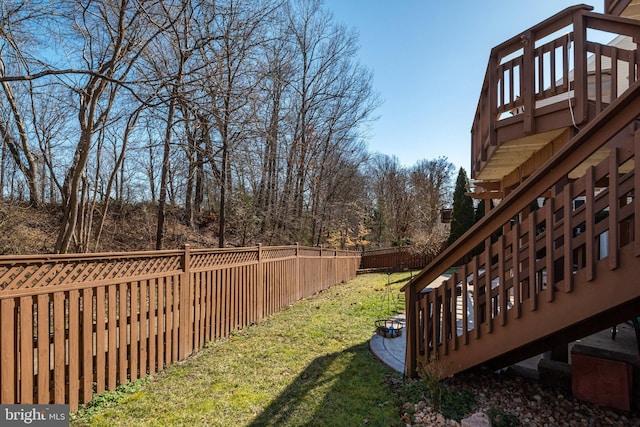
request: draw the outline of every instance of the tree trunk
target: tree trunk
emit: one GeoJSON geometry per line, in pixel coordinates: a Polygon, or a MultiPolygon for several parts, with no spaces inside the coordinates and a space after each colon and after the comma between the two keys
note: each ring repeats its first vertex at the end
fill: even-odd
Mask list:
{"type": "MultiPolygon", "coordinates": [[[[69,246],[76,227],[78,215],[80,182],[89,156],[90,145],[93,132],[92,122],[91,125],[85,127],[81,130],[80,139],[73,159],[72,164],[67,173],[63,187],[63,216],[55,247],[56,253],[64,253],[68,252],[69,246]]],[[[81,111],[87,109],[82,107],[81,111]]]]}
{"type": "MultiPolygon", "coordinates": [[[[18,132],[19,143],[9,135],[9,131],[5,126],[0,127],[0,132],[3,136],[4,141],[8,146],[12,154],[17,165],[23,174],[29,190],[29,200],[32,205],[37,206],[40,202],[40,198],[38,186],[38,167],[36,158],[30,147],[27,134],[27,130],[11,87],[8,82],[2,82],[2,87],[6,98],[14,118],[14,122],[18,132]],[[27,164],[21,159],[20,152],[23,154],[27,164]]],[[[3,61],[0,58],[0,76],[5,76],[5,69],[3,61]]]]}
{"type": "Polygon", "coordinates": [[[165,215],[165,209],[167,194],[167,190],[169,178],[170,156],[170,150],[171,136],[175,110],[176,97],[178,89],[178,84],[174,84],[169,105],[163,150],[163,159],[161,173],[161,178],[159,195],[156,238],[156,250],[161,250],[163,246],[163,242],[165,215]]]}
{"type": "MultiPolygon", "coordinates": [[[[117,179],[118,173],[122,173],[124,166],[125,155],[130,133],[131,133],[135,126],[139,117],[140,109],[137,109],[129,119],[124,133],[120,151],[116,158],[116,162],[110,175],[105,192],[105,199],[102,214],[99,221],[97,235],[95,241],[94,251],[98,251],[100,241],[110,202],[110,195],[114,185],[116,188],[116,193],[118,193],[117,186],[118,186],[117,179]]],[[[118,194],[115,199],[119,199],[118,194]]],[[[114,145],[114,154],[116,154],[115,149],[114,145]]],[[[121,183],[123,180],[122,176],[121,183]]]]}
{"type": "Polygon", "coordinates": [[[228,180],[229,158],[229,152],[227,144],[223,143],[222,157],[221,174],[220,197],[219,227],[219,240],[218,244],[219,248],[225,248],[226,219],[226,208],[227,194],[228,180]]]}
{"type": "MultiPolygon", "coordinates": [[[[199,215],[202,211],[202,207],[204,199],[204,160],[203,155],[201,150],[197,150],[196,157],[196,178],[195,185],[194,204],[193,208],[194,212],[194,215],[199,215]]],[[[194,220],[194,227],[196,225],[194,220]]]]}
{"type": "Polygon", "coordinates": [[[185,193],[185,213],[184,217],[185,221],[190,228],[194,228],[195,225],[194,220],[193,192],[194,194],[195,176],[195,169],[196,169],[193,146],[194,142],[192,138],[188,136],[189,141],[188,146],[188,151],[187,155],[188,167],[187,179],[185,193]]]}

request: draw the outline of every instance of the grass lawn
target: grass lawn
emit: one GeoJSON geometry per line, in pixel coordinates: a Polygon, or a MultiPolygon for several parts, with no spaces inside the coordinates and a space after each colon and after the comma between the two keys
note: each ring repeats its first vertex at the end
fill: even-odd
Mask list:
{"type": "Polygon", "coordinates": [[[94,405],[82,409],[73,416],[72,425],[125,426],[151,425],[262,426],[400,426],[398,390],[392,384],[401,376],[378,362],[369,351],[368,342],[374,331],[374,320],[390,315],[387,310],[403,309],[402,298],[397,305],[399,289],[407,280],[410,273],[397,273],[390,276],[390,295],[386,290],[388,279],[386,274],[364,275],[299,302],[251,327],[236,333],[228,339],[212,343],[182,363],[174,365],[150,378],[126,386],[117,392],[108,392],[94,400],[94,405]]]}

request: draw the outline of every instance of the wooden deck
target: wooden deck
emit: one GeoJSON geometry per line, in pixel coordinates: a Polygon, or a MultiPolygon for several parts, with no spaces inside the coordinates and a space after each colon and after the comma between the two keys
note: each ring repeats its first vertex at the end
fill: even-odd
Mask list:
{"type": "MultiPolygon", "coordinates": [[[[472,129],[472,165],[471,176],[476,182],[476,192],[493,190],[492,198],[502,198],[547,161],[588,123],[593,120],[616,98],[629,88],[638,78],[637,68],[639,61],[636,44],[631,41],[640,39],[640,21],[615,16],[592,13],[590,6],[580,5],[565,10],[494,48],[491,53],[472,129]],[[600,41],[594,41],[593,30],[608,31],[612,38],[618,36],[613,44],[604,44],[600,41]]],[[[585,159],[585,167],[596,163],[595,159],[585,159]]]]}

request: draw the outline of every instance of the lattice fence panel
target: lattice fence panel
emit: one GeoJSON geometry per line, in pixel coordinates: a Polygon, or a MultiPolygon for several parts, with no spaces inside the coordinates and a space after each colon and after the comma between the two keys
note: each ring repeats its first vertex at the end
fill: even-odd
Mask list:
{"type": "Polygon", "coordinates": [[[273,248],[263,249],[262,254],[262,258],[266,260],[283,259],[281,258],[296,257],[296,247],[275,247],[273,248]]]}
{"type": "Polygon", "coordinates": [[[122,278],[145,277],[152,274],[156,275],[181,271],[182,257],[179,253],[175,254],[133,257],[117,258],[72,258],[17,260],[0,261],[0,291],[23,290],[69,284],[84,284],[114,280],[122,278]]]}
{"type": "Polygon", "coordinates": [[[192,253],[190,258],[192,270],[201,270],[223,266],[238,265],[238,264],[257,263],[258,261],[258,249],[250,251],[216,252],[204,253],[192,253]]]}

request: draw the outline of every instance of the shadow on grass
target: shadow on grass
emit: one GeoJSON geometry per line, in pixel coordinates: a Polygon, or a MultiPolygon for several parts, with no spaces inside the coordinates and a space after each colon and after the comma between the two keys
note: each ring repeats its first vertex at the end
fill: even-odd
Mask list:
{"type": "Polygon", "coordinates": [[[368,341],[352,347],[342,352],[325,355],[314,360],[249,426],[253,427],[264,426],[317,426],[362,425],[391,426],[402,425],[397,411],[397,402],[390,384],[390,378],[394,373],[374,358],[369,351],[368,341]]]}
{"type": "Polygon", "coordinates": [[[412,272],[410,276],[402,277],[398,279],[396,279],[387,283],[387,285],[398,284],[398,283],[409,282],[413,277],[419,273],[419,271],[415,271],[417,272],[412,272]]]}

